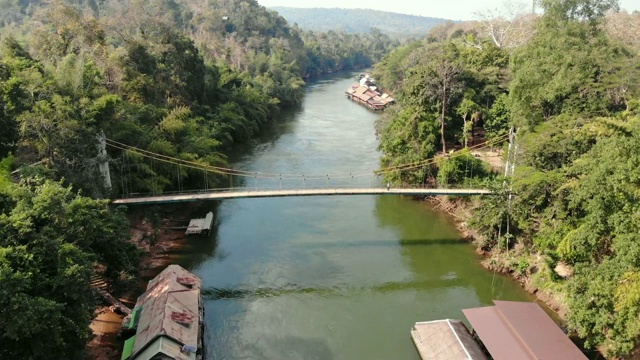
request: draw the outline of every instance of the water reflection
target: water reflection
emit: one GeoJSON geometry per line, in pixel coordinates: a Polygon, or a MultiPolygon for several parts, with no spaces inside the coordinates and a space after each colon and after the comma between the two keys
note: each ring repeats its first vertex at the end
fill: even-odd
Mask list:
{"type": "Polygon", "coordinates": [[[459,309],[488,305],[495,299],[520,300],[531,300],[531,297],[524,293],[520,287],[505,276],[489,272],[481,267],[479,257],[473,252],[473,248],[459,235],[451,225],[451,220],[445,215],[431,209],[428,205],[402,197],[383,196],[378,198],[376,205],[376,213],[380,226],[393,228],[399,233],[401,252],[421,289],[425,291],[425,301],[436,296],[442,297],[438,303],[443,306],[432,313],[437,318],[450,317],[462,319],[459,309]],[[451,279],[456,281],[446,293],[439,293],[440,287],[433,285],[441,283],[448,289],[451,279]]]}
{"type": "MultiPolygon", "coordinates": [[[[207,357],[214,359],[417,359],[418,355],[410,339],[409,330],[416,321],[447,317],[462,318],[461,308],[487,303],[491,298],[492,274],[481,269],[472,248],[462,241],[447,219],[416,202],[392,196],[341,196],[331,197],[248,199],[224,200],[216,209],[216,228],[209,239],[195,239],[183,264],[202,278],[205,304],[207,357]]],[[[379,156],[373,126],[378,115],[344,99],[344,90],[353,82],[351,73],[310,84],[303,106],[285,117],[275,128],[253,143],[248,151],[235,154],[231,160],[237,168],[278,173],[334,173],[377,168],[379,156]]],[[[521,299],[522,293],[516,284],[507,283],[501,298],[521,299]]],[[[377,179],[354,180],[357,184],[374,185],[377,179]]],[[[252,187],[252,178],[235,184],[252,187]]],[[[209,211],[205,206],[198,215],[209,211]]]]}

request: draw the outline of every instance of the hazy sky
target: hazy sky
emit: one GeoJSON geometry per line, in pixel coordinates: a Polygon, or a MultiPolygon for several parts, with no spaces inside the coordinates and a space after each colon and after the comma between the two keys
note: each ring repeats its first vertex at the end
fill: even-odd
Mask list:
{"type": "MultiPolygon", "coordinates": [[[[504,2],[504,0],[371,0],[363,1],[327,0],[312,1],[306,0],[257,0],[260,4],[267,7],[276,6],[301,7],[308,8],[316,7],[329,8],[366,8],[385,11],[417,15],[435,17],[456,20],[469,20],[474,18],[473,13],[484,10],[499,8],[504,2]]],[[[623,8],[629,11],[640,10],[640,0],[621,0],[620,3],[623,8]]],[[[531,4],[533,0],[520,0],[521,2],[531,4]]]]}

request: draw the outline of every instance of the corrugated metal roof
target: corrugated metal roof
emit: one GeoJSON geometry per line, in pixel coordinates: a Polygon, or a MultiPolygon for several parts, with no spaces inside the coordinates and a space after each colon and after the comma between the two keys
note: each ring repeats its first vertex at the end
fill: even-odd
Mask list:
{"type": "Polygon", "coordinates": [[[136,341],[133,351],[134,356],[160,336],[166,336],[181,344],[197,346],[198,342],[200,294],[200,280],[188,271],[176,265],[171,265],[155,278],[148,283],[147,292],[138,298],[136,307],[142,307],[136,334],[136,341]]]}
{"type": "MultiPolygon", "coordinates": [[[[190,277],[196,280],[196,283],[194,287],[200,288],[201,284],[200,279],[185,269],[177,265],[170,265],[154,278],[150,280],[147,286],[147,292],[151,289],[158,284],[171,282],[173,279],[174,281],[179,277],[190,277]]],[[[146,293],[142,295],[143,297],[146,293]]]]}
{"type": "Polygon", "coordinates": [[[529,359],[561,360],[572,359],[587,359],[585,355],[580,351],[544,311],[535,303],[504,301],[494,301],[495,306],[470,309],[464,309],[463,312],[469,321],[494,360],[529,359]]]}
{"type": "Polygon", "coordinates": [[[486,360],[486,357],[467,329],[466,326],[459,321],[446,319],[426,322],[420,322],[415,324],[411,332],[412,338],[423,360],[486,360]]]}
{"type": "Polygon", "coordinates": [[[369,90],[368,87],[364,86],[362,86],[358,87],[355,91],[355,94],[362,94],[369,90]]]}
{"type": "Polygon", "coordinates": [[[163,354],[175,360],[196,360],[196,353],[181,352],[181,345],[167,337],[157,337],[151,344],[138,354],[136,354],[135,360],[146,360],[157,359],[159,354],[163,354]]]}

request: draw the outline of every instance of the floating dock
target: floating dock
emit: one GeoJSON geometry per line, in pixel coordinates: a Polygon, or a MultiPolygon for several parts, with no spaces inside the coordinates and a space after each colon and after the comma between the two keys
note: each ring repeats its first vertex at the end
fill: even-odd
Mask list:
{"type": "Polygon", "coordinates": [[[185,233],[187,235],[208,235],[211,229],[213,221],[213,212],[208,212],[205,218],[195,219],[191,219],[189,224],[185,233]]]}
{"type": "Polygon", "coordinates": [[[416,323],[411,331],[411,336],[422,359],[427,360],[487,360],[487,358],[466,327],[461,321],[447,319],[416,323]]]}
{"type": "Polygon", "coordinates": [[[545,312],[539,305],[533,302],[522,302],[493,300],[495,306],[490,306],[461,310],[473,327],[472,334],[460,320],[440,320],[416,323],[411,332],[412,338],[423,360],[485,360],[489,358],[495,360],[568,360],[587,360],[587,358],[562,330],[545,312]]]}

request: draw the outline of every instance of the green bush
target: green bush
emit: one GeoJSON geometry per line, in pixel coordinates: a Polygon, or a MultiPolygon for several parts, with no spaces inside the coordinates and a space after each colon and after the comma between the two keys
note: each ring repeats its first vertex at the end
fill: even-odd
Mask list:
{"type": "Polygon", "coordinates": [[[477,183],[491,176],[491,172],[483,161],[473,156],[467,149],[463,151],[445,159],[439,163],[437,178],[439,187],[453,187],[461,185],[469,185],[473,183],[477,183]]]}

